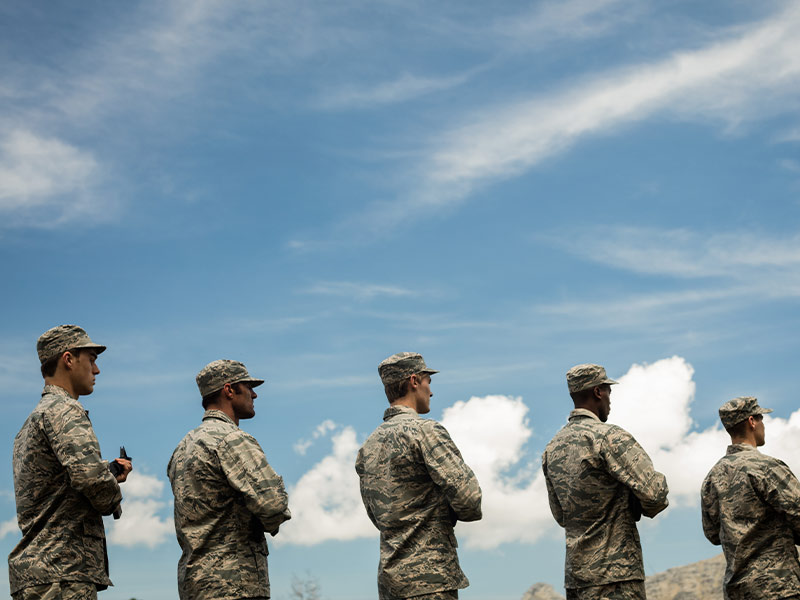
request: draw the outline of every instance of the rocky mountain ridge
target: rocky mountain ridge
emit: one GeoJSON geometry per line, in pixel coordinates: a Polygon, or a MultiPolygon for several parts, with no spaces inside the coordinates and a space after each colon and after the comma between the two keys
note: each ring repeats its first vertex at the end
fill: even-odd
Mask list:
{"type": "MultiPolygon", "coordinates": [[[[646,588],[648,600],[723,600],[722,583],[725,567],[725,557],[721,554],[712,558],[700,561],[652,575],[646,578],[646,588]]],[[[565,600],[563,595],[559,594],[550,584],[536,583],[526,592],[521,600],[565,600]]]]}

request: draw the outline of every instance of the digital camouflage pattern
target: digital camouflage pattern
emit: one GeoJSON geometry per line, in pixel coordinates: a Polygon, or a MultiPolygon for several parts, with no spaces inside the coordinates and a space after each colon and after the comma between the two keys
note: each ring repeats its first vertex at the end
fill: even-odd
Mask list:
{"type": "MultiPolygon", "coordinates": [[[[458,590],[447,590],[449,591],[436,592],[429,594],[425,594],[414,596],[411,600],[458,600],[458,590]]],[[[403,598],[399,598],[391,596],[382,596],[380,600],[406,600],[403,598]]]]}
{"type": "Polygon", "coordinates": [[[579,408],[570,413],[568,424],[561,429],[546,447],[542,460],[551,511],[558,524],[566,529],[565,588],[576,588],[602,585],[621,581],[644,579],[642,554],[636,522],[641,514],[652,518],[667,507],[668,486],[664,475],[655,471],[648,455],[630,434],[618,426],[601,422],[592,411],[579,408]]]}
{"type": "Polygon", "coordinates": [[[593,364],[581,364],[573,367],[567,372],[566,376],[569,393],[573,393],[592,388],[604,384],[617,384],[618,382],[612,379],[608,378],[605,370],[602,366],[593,364]]]}
{"type": "Polygon", "coordinates": [[[645,581],[637,580],[635,581],[622,581],[603,585],[569,589],[566,590],[566,600],[640,600],[646,598],[645,581]]]}
{"type": "Polygon", "coordinates": [[[402,352],[393,355],[381,362],[378,368],[379,375],[384,385],[401,382],[413,375],[423,373],[432,375],[440,371],[429,369],[424,361],[423,357],[418,353],[408,352],[402,352]]]}
{"type": "Polygon", "coordinates": [[[71,349],[90,348],[95,349],[98,354],[102,353],[106,347],[93,342],[82,328],[76,325],[67,324],[55,327],[47,331],[40,336],[37,342],[37,353],[41,363],[43,364],[49,360],[71,349]]]}
{"type": "Polygon", "coordinates": [[[800,484],[787,465],[779,460],[761,453],[753,446],[746,444],[735,444],[728,446],[726,455],[718,461],[705,478],[701,490],[702,519],[705,536],[712,544],[722,545],[727,564],[724,580],[725,599],[730,600],[770,600],[800,595],[800,565],[795,545],[800,543],[800,484]]]}
{"type": "Polygon", "coordinates": [[[67,582],[55,583],[29,587],[23,589],[12,595],[13,600],[97,600],[97,589],[94,584],[67,582]]]}
{"type": "Polygon", "coordinates": [[[724,404],[719,408],[719,415],[724,427],[728,429],[745,420],[751,416],[767,414],[774,411],[771,409],[765,409],[760,407],[756,398],[754,397],[745,396],[732,399],[724,404]]]}
{"type": "Polygon", "coordinates": [[[183,552],[178,565],[178,586],[181,600],[230,600],[244,598],[270,598],[267,560],[268,550],[264,533],[277,534],[280,524],[289,519],[288,499],[282,479],[269,465],[263,451],[255,438],[243,431],[221,410],[207,410],[200,425],[185,436],[175,450],[169,462],[167,471],[174,495],[174,516],[177,538],[183,552]]]}
{"type": "Polygon", "coordinates": [[[196,382],[202,398],[219,390],[227,383],[233,384],[244,382],[249,383],[256,387],[264,383],[264,380],[251,377],[243,363],[232,360],[222,359],[211,362],[200,371],[196,377],[196,382]]]}
{"type": "Polygon", "coordinates": [[[475,521],[481,518],[481,491],[474,473],[464,462],[458,449],[443,426],[433,420],[423,419],[410,407],[392,406],[384,412],[384,421],[369,437],[359,451],[356,463],[363,503],[371,520],[380,532],[380,558],[378,578],[379,597],[383,600],[409,597],[467,587],[469,582],[459,566],[454,528],[456,521],[475,521]]]}
{"type": "Polygon", "coordinates": [[[46,385],[41,400],[25,422],[14,440],[13,467],[17,517],[23,538],[9,555],[9,579],[11,594],[28,587],[67,581],[91,583],[103,589],[112,583],[109,579],[104,528],[101,515],[110,515],[120,504],[122,497],[119,485],[101,456],[99,445],[86,412],[80,402],[58,386],[46,385]]]}

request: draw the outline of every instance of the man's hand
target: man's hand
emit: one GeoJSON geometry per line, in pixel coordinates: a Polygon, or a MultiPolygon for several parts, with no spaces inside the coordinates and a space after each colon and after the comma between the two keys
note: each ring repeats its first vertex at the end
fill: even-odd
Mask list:
{"type": "Polygon", "coordinates": [[[128,475],[132,470],[132,464],[131,460],[124,458],[117,458],[113,461],[118,464],[122,471],[116,475],[117,482],[121,483],[126,481],[128,475]]]}

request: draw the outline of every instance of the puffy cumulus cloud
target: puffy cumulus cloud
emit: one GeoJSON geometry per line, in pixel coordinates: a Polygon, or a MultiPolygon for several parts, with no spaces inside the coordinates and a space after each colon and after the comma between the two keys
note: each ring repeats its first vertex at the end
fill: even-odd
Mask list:
{"type": "Polygon", "coordinates": [[[479,480],[483,493],[483,520],[473,523],[459,523],[457,527],[459,538],[465,540],[467,547],[492,548],[504,542],[533,542],[554,525],[549,509],[544,479],[538,462],[525,462],[526,452],[525,445],[532,433],[526,416],[529,409],[521,399],[499,395],[492,395],[484,397],[472,397],[467,402],[460,401],[444,411],[442,422],[479,480]]]}
{"type": "MultiPolygon", "coordinates": [[[[280,534],[276,539],[276,543],[288,543],[300,545],[312,545],[329,540],[347,540],[377,536],[377,532],[367,516],[360,497],[359,480],[354,468],[356,455],[359,448],[355,430],[349,426],[340,429],[332,435],[332,453],[321,460],[302,476],[295,485],[289,487],[290,505],[292,519],[282,526],[280,534]]],[[[323,422],[316,431],[329,431],[327,424],[323,422]]]]}
{"type": "Polygon", "coordinates": [[[163,481],[153,476],[134,470],[122,486],[125,499],[122,506],[123,512],[122,519],[111,521],[108,539],[110,543],[126,547],[145,546],[152,549],[164,542],[174,534],[174,526],[172,517],[162,517],[158,514],[169,504],[161,499],[165,485],[163,481]]]}
{"type": "Polygon", "coordinates": [[[719,427],[712,427],[702,432],[692,431],[691,406],[695,396],[694,369],[685,359],[675,356],[649,364],[634,364],[619,380],[619,385],[613,387],[609,422],[617,424],[629,431],[650,455],[656,468],[667,476],[672,504],[697,504],[700,485],[705,475],[725,450],[728,442],[727,434],[719,427]]]}
{"type": "Polygon", "coordinates": [[[626,428],[650,451],[670,447],[677,441],[685,437],[691,428],[690,405],[694,398],[695,386],[693,379],[694,369],[683,358],[674,357],[646,365],[634,364],[619,380],[619,385],[613,387],[610,421],[626,428]]]}
{"type": "Polygon", "coordinates": [[[7,535],[16,533],[19,537],[20,533],[16,517],[0,522],[0,540],[4,539],[7,535]]]}
{"type": "MultiPolygon", "coordinates": [[[[719,422],[701,431],[692,430],[691,405],[694,400],[695,385],[692,379],[695,370],[682,358],[676,356],[650,364],[634,365],[619,380],[612,393],[612,409],[609,421],[618,424],[631,432],[652,458],[656,469],[666,474],[670,490],[670,499],[673,506],[699,505],[699,489],[707,472],[725,452],[731,440],[719,422]]],[[[800,409],[786,419],[765,417],[768,442],[762,451],[780,458],[795,468],[800,467],[800,409]]]]}
{"type": "MultiPolygon", "coordinates": [[[[769,415],[764,416],[765,425],[766,443],[762,449],[764,453],[777,457],[787,463],[796,475],[800,472],[800,408],[787,419],[783,419],[769,415]]],[[[768,402],[760,401],[765,407],[769,408],[768,402]]]]}
{"type": "MultiPolygon", "coordinates": [[[[457,402],[444,411],[442,422],[479,479],[483,493],[483,519],[477,523],[458,523],[457,534],[467,547],[487,549],[511,542],[531,543],[558,530],[550,513],[539,457],[528,444],[533,433],[527,418],[529,408],[520,397],[490,395],[457,402]]],[[[730,439],[719,423],[698,431],[690,415],[695,396],[694,369],[683,357],[675,356],[647,364],[633,364],[613,388],[610,421],[630,431],[652,458],[656,469],[666,474],[670,488],[671,506],[696,506],[699,502],[699,488],[707,472],[725,452],[730,439]]],[[[306,473],[290,491],[290,503],[294,516],[280,536],[283,542],[310,545],[331,539],[344,540],[375,536],[376,532],[366,516],[360,499],[358,479],[353,466],[358,447],[355,430],[345,426],[332,436],[333,451],[306,473]]],[[[762,451],[780,458],[800,472],[800,413],[799,409],[787,419],[765,416],[768,443],[762,451]]],[[[323,422],[315,431],[327,434],[330,427],[323,422]]]]}

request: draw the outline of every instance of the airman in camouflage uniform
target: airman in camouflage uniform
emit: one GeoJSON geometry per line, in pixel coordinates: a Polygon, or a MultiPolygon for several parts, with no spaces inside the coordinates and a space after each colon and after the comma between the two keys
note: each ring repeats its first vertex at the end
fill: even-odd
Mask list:
{"type": "Polygon", "coordinates": [[[642,514],[651,518],[666,508],[668,488],[664,475],[655,471],[649,457],[632,436],[622,428],[606,423],[610,409],[611,385],[618,382],[608,378],[603,367],[591,363],[572,367],[567,374],[568,389],[576,408],[570,413],[568,424],[561,429],[546,447],[542,460],[551,511],[555,519],[566,531],[565,585],[568,600],[637,600],[645,598],[643,559],[636,523],[642,514]]]}
{"type": "Polygon", "coordinates": [[[17,517],[23,538],[9,555],[9,580],[12,597],[16,600],[36,600],[51,599],[74,600],[97,599],[97,590],[106,589],[110,584],[106,544],[102,515],[109,515],[119,508],[122,497],[119,482],[125,481],[132,465],[125,459],[116,459],[123,471],[116,477],[110,472],[108,462],[102,460],[99,445],[86,411],[78,400],[79,396],[91,394],[98,371],[95,358],[107,348],[93,342],[83,329],[75,325],[62,325],[49,330],[39,337],[37,349],[45,384],[41,400],[25,422],[14,440],[13,467],[17,517]]]}
{"type": "Polygon", "coordinates": [[[469,582],[459,566],[454,526],[457,521],[475,521],[481,518],[481,491],[475,475],[465,463],[445,428],[435,421],[418,417],[430,411],[430,376],[438,372],[427,367],[420,354],[403,352],[383,360],[378,370],[391,406],[384,413],[384,422],[369,437],[359,451],[356,463],[362,498],[369,517],[380,532],[380,557],[378,581],[379,600],[394,600],[412,597],[416,600],[450,600],[458,597],[457,590],[468,586],[469,582]]]}
{"type": "Polygon", "coordinates": [[[800,483],[784,462],[758,452],[757,447],[764,445],[765,435],[762,415],[773,410],[760,408],[755,397],[738,397],[724,404],[719,410],[721,421],[732,438],[726,455],[718,461],[705,478],[701,490],[702,519],[705,536],[713,544],[722,545],[727,564],[723,585],[726,600],[800,599],[800,567],[796,546],[800,541],[800,483]]]}
{"type": "Polygon", "coordinates": [[[217,360],[204,367],[197,376],[196,381],[206,410],[201,425],[187,434],[174,451],[167,468],[174,496],[174,516],[177,538],[183,552],[178,565],[178,586],[181,600],[216,600],[265,599],[270,597],[265,532],[276,535],[281,524],[290,518],[287,495],[282,480],[269,465],[262,449],[254,437],[238,428],[239,420],[252,418],[255,414],[253,401],[257,396],[253,388],[262,384],[264,380],[252,378],[242,363],[230,360],[217,360]]]}

